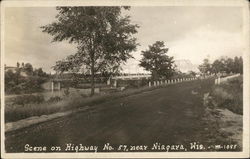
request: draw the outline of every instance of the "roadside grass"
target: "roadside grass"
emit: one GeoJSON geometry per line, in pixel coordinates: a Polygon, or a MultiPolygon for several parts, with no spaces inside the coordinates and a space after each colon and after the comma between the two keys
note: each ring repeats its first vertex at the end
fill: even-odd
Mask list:
{"type": "Polygon", "coordinates": [[[91,106],[111,100],[128,96],[141,93],[146,91],[150,91],[155,89],[162,88],[167,86],[169,85],[162,85],[160,86],[155,86],[149,87],[147,86],[139,88],[133,88],[129,89],[119,92],[115,92],[107,94],[102,94],[91,97],[68,97],[64,99],[54,103],[35,103],[23,105],[13,106],[9,106],[5,107],[5,122],[12,122],[27,118],[34,116],[48,115],[49,114],[66,111],[70,110],[74,110],[78,108],[87,106],[91,106]]]}
{"type": "Polygon", "coordinates": [[[224,108],[226,108],[235,113],[243,115],[243,76],[239,76],[239,77],[231,79],[226,82],[219,85],[215,85],[213,89],[212,90],[211,95],[213,98],[217,107],[224,108]]]}

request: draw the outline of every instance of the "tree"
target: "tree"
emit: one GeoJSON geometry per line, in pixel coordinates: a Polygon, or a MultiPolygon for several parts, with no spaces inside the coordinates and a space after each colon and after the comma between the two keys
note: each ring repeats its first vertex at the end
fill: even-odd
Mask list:
{"type": "Polygon", "coordinates": [[[192,71],[188,71],[188,75],[191,75],[191,77],[194,77],[198,74],[196,72],[192,71]]]}
{"type": "Polygon", "coordinates": [[[34,75],[41,77],[46,77],[47,76],[46,72],[43,71],[42,68],[37,68],[39,69],[35,69],[33,73],[34,73],[34,75]]]}
{"type": "Polygon", "coordinates": [[[5,92],[9,94],[32,93],[37,92],[43,90],[42,85],[48,78],[47,74],[40,68],[38,69],[34,69],[34,72],[32,65],[29,63],[26,64],[25,65],[24,63],[22,68],[16,68],[15,71],[10,70],[6,70],[5,73],[5,92]],[[21,73],[24,72],[26,73],[26,75],[21,73]]]}
{"type": "Polygon", "coordinates": [[[216,73],[223,72],[225,70],[225,66],[223,62],[222,61],[217,59],[217,60],[214,61],[212,65],[212,69],[211,67],[212,73],[218,74],[216,73]]]}
{"type": "Polygon", "coordinates": [[[227,58],[225,61],[225,72],[228,73],[232,73],[233,71],[234,66],[234,62],[232,58],[227,58]]]}
{"type": "Polygon", "coordinates": [[[18,61],[17,63],[17,68],[21,67],[20,66],[20,63],[18,61]]]}
{"type": "Polygon", "coordinates": [[[240,55],[239,60],[239,72],[237,72],[243,74],[243,59],[240,55]]]}
{"type": "Polygon", "coordinates": [[[129,16],[121,16],[121,10],[123,9],[127,10],[131,7],[57,7],[56,9],[60,12],[56,15],[57,20],[50,24],[41,27],[43,32],[45,32],[53,36],[53,42],[66,40],[70,43],[73,43],[77,45],[77,52],[63,60],[56,62],[54,69],[59,72],[70,71],[79,71],[83,67],[90,70],[91,78],[91,95],[94,95],[95,79],[95,75],[99,73],[115,67],[120,67],[121,63],[126,62],[128,58],[132,58],[130,52],[135,50],[137,45],[136,38],[131,36],[137,32],[138,25],[131,24],[129,16]]]}
{"type": "Polygon", "coordinates": [[[243,60],[241,56],[239,57],[236,56],[234,59],[234,63],[233,72],[236,73],[241,73],[242,75],[243,71],[243,60]]]}
{"type": "Polygon", "coordinates": [[[211,65],[208,58],[206,58],[203,60],[203,64],[199,65],[198,68],[199,69],[201,73],[206,74],[210,74],[211,72],[211,65]]]}
{"type": "Polygon", "coordinates": [[[27,73],[27,75],[32,75],[33,73],[33,67],[30,63],[26,63],[23,68],[23,71],[27,73]]]}
{"type": "Polygon", "coordinates": [[[219,58],[221,59],[217,59],[213,62],[212,66],[211,71],[216,74],[220,72],[221,73],[241,73],[242,75],[243,71],[243,62],[242,57],[237,57],[237,56],[232,59],[233,58],[223,57],[219,58]]]}
{"type": "Polygon", "coordinates": [[[142,55],[143,57],[139,65],[145,68],[145,70],[150,71],[152,74],[152,79],[167,78],[171,77],[173,74],[175,70],[174,69],[174,64],[173,57],[171,57],[165,54],[168,52],[168,48],[167,47],[166,49],[163,41],[157,41],[152,45],[150,45],[148,50],[144,51],[142,51],[142,55]]]}

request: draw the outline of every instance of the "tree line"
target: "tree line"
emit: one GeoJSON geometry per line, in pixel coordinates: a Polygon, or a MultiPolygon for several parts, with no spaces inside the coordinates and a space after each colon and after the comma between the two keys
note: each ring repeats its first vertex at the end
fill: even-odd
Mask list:
{"type": "Polygon", "coordinates": [[[241,56],[239,57],[235,56],[237,57],[232,58],[226,57],[222,57],[218,59],[217,59],[212,63],[211,64],[208,58],[206,58],[204,59],[202,64],[198,67],[201,73],[204,74],[210,74],[227,73],[225,74],[234,73],[238,73],[243,74],[243,60],[241,56]]]}
{"type": "Polygon", "coordinates": [[[42,91],[42,83],[44,83],[49,77],[49,75],[40,68],[36,69],[29,63],[21,63],[21,65],[18,61],[16,67],[9,69],[9,68],[5,66],[5,92],[8,94],[12,94],[31,93],[41,91],[42,91]]]}

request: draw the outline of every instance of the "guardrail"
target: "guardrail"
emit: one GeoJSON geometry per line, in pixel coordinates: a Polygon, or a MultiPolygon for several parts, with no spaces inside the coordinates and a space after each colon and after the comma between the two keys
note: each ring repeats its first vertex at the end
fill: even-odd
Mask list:
{"type": "Polygon", "coordinates": [[[122,80],[129,79],[137,79],[146,78],[147,79],[151,77],[151,75],[130,75],[126,76],[119,76],[113,77],[111,78],[116,80],[119,79],[124,79],[122,80]]]}
{"type": "Polygon", "coordinates": [[[232,76],[222,77],[224,78],[219,77],[215,79],[215,85],[218,85],[225,82],[230,79],[240,76],[239,72],[238,74],[230,75],[232,76]]]}
{"type": "Polygon", "coordinates": [[[198,77],[188,78],[182,78],[176,79],[166,80],[150,81],[149,81],[148,85],[149,87],[153,86],[157,86],[171,84],[179,83],[187,81],[191,81],[199,79],[206,79],[210,77],[208,76],[206,77],[200,77],[196,78],[198,77]]]}
{"type": "MultiPolygon", "coordinates": [[[[158,80],[152,81],[152,80],[148,82],[148,85],[149,87],[154,86],[158,86],[162,85],[171,84],[180,83],[186,81],[190,81],[200,79],[206,79],[212,76],[202,76],[200,77],[184,78],[173,79],[167,80],[158,80]]],[[[137,80],[144,78],[148,79],[152,76],[150,75],[142,75],[140,76],[121,76],[113,78],[112,77],[113,82],[111,84],[111,79],[107,80],[107,85],[109,85],[113,87],[117,87],[118,83],[119,78],[120,79],[122,80],[133,79],[139,79],[137,80]]]]}

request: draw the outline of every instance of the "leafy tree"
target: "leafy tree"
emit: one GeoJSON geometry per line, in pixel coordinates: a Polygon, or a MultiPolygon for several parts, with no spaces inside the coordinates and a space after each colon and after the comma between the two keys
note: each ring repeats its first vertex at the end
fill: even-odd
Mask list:
{"type": "Polygon", "coordinates": [[[242,57],[237,57],[237,56],[232,59],[232,58],[225,57],[221,57],[221,58],[214,61],[212,65],[211,71],[216,74],[220,72],[221,74],[222,72],[229,73],[241,73],[242,75],[243,71],[243,62],[242,57]]]}
{"type": "Polygon", "coordinates": [[[33,73],[33,67],[30,63],[26,63],[23,68],[23,71],[27,73],[28,75],[32,75],[33,73]]]}
{"type": "Polygon", "coordinates": [[[211,68],[212,72],[213,73],[218,74],[216,73],[223,72],[225,70],[225,66],[223,62],[222,61],[217,59],[217,60],[214,61],[212,65],[212,70],[211,68]]]}
{"type": "Polygon", "coordinates": [[[175,70],[174,69],[174,62],[173,57],[168,56],[166,53],[168,52],[168,48],[165,48],[164,42],[162,41],[157,41],[152,45],[150,45],[148,50],[142,52],[143,57],[139,65],[145,68],[145,70],[150,71],[152,74],[152,79],[166,78],[170,78],[173,74],[175,70]]]}
{"type": "MultiPolygon", "coordinates": [[[[29,93],[37,92],[42,90],[42,84],[46,81],[48,77],[46,73],[42,71],[42,68],[36,69],[35,68],[33,72],[33,66],[29,63],[25,63],[27,64],[22,63],[22,67],[19,66],[14,71],[10,69],[5,71],[5,92],[9,94],[29,93]],[[25,71],[26,75],[22,74],[23,71],[24,73],[25,71]]],[[[18,65],[18,63],[17,61],[17,67],[18,65]]]]}
{"type": "Polygon", "coordinates": [[[17,68],[21,67],[20,66],[20,63],[18,61],[17,63],[17,68]]]}
{"type": "Polygon", "coordinates": [[[239,73],[243,74],[243,59],[240,55],[239,62],[239,73]]]}
{"type": "Polygon", "coordinates": [[[198,74],[196,72],[192,71],[188,71],[188,75],[191,75],[191,77],[194,77],[198,74]]]}
{"type": "Polygon", "coordinates": [[[42,68],[37,68],[39,69],[35,69],[33,73],[35,75],[41,77],[46,77],[47,76],[46,72],[43,71],[42,68]]]}
{"type": "Polygon", "coordinates": [[[235,65],[234,64],[234,60],[231,58],[227,58],[225,61],[225,72],[228,73],[232,73],[233,72],[233,68],[235,65]]]}
{"type": "Polygon", "coordinates": [[[243,71],[243,61],[242,57],[235,57],[234,59],[234,63],[233,72],[237,73],[241,73],[242,75],[243,71]]]}
{"type": "Polygon", "coordinates": [[[91,95],[94,95],[95,79],[95,74],[115,68],[119,68],[121,63],[132,57],[130,52],[135,50],[137,45],[136,38],[131,36],[137,32],[138,25],[131,24],[129,16],[122,16],[121,13],[122,8],[127,10],[130,7],[57,7],[56,9],[60,12],[56,15],[57,20],[50,24],[41,27],[43,32],[45,32],[53,36],[53,42],[66,40],[70,43],[73,43],[77,45],[77,52],[63,60],[56,62],[54,69],[59,72],[70,71],[79,71],[83,67],[90,70],[91,78],[91,95]]]}
{"type": "Polygon", "coordinates": [[[201,73],[206,74],[210,74],[211,72],[211,65],[208,58],[206,58],[203,60],[203,64],[199,65],[198,68],[199,69],[201,73]]]}

